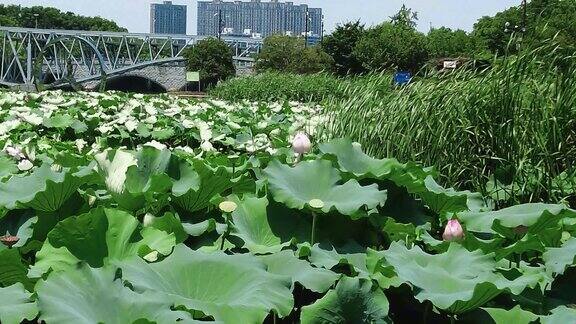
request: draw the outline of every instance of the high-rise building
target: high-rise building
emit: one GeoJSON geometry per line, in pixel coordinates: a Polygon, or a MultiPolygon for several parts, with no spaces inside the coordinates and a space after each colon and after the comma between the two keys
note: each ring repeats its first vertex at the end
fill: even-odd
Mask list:
{"type": "Polygon", "coordinates": [[[187,7],[184,5],[176,5],[172,4],[172,1],[165,1],[161,4],[151,4],[150,13],[150,32],[157,34],[186,34],[187,16],[187,7]]]}
{"type": "Polygon", "coordinates": [[[309,8],[306,4],[295,5],[291,2],[280,2],[276,0],[265,2],[258,0],[252,0],[248,2],[240,1],[232,1],[213,0],[209,1],[198,1],[198,14],[197,29],[198,35],[218,35],[219,33],[241,35],[260,35],[264,37],[274,34],[287,34],[295,36],[306,34],[318,36],[322,34],[322,8],[309,8]]]}

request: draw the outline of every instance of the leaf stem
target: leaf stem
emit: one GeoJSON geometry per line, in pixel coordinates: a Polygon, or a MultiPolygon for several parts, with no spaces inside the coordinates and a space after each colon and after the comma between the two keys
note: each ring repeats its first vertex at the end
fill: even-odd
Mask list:
{"type": "Polygon", "coordinates": [[[312,212],[313,219],[312,220],[311,238],[311,245],[313,246],[315,243],[315,233],[316,229],[317,215],[315,212],[312,212]]]}

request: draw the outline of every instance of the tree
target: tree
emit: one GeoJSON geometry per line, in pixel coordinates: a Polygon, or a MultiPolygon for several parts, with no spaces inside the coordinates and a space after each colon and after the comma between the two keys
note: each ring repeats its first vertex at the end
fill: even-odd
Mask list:
{"type": "Polygon", "coordinates": [[[274,71],[303,74],[320,72],[330,69],[333,63],[332,58],[318,46],[306,47],[303,39],[284,35],[271,35],[264,40],[263,47],[256,60],[255,68],[257,72],[274,71]]]}
{"type": "Polygon", "coordinates": [[[214,85],[221,80],[225,80],[235,75],[235,68],[233,62],[233,54],[231,48],[223,41],[213,38],[208,38],[199,41],[192,47],[185,50],[184,55],[187,61],[187,68],[191,71],[199,71],[201,81],[205,86],[214,85]]]}
{"type": "Polygon", "coordinates": [[[527,15],[525,20],[522,7],[513,7],[497,14],[493,17],[483,17],[475,24],[473,34],[492,52],[498,54],[515,52],[517,48],[508,46],[513,36],[516,36],[515,41],[519,42],[524,48],[529,49],[540,46],[543,41],[555,37],[559,44],[571,46],[576,46],[576,1],[556,0],[532,0],[527,3],[527,15]],[[522,27],[527,29],[522,33],[522,27]],[[509,27],[505,28],[508,22],[509,27]]]}
{"type": "Polygon", "coordinates": [[[463,30],[456,30],[454,31],[449,28],[443,27],[435,28],[430,31],[427,36],[427,44],[429,55],[434,58],[467,56],[468,57],[475,56],[477,50],[476,48],[474,39],[463,30]]]}
{"type": "Polygon", "coordinates": [[[333,68],[336,73],[343,76],[350,74],[359,74],[366,71],[354,53],[354,48],[364,33],[364,26],[358,21],[354,22],[349,22],[343,25],[338,25],[333,33],[325,37],[322,43],[322,47],[326,53],[330,55],[334,61],[333,68]]]}
{"type": "Polygon", "coordinates": [[[38,6],[30,7],[24,7],[13,5],[0,5],[0,25],[8,26],[34,28],[37,24],[38,28],[55,29],[82,30],[107,31],[112,31],[125,32],[128,30],[118,26],[115,22],[99,17],[86,17],[77,15],[71,12],[63,12],[55,8],[38,6]]]}
{"type": "Polygon", "coordinates": [[[411,8],[406,7],[406,5],[402,5],[401,9],[394,16],[390,17],[392,23],[395,25],[403,26],[411,29],[415,29],[417,25],[418,17],[418,13],[411,10],[411,8]]]}
{"type": "Polygon", "coordinates": [[[354,52],[356,56],[363,64],[366,69],[374,71],[380,71],[391,69],[409,70],[414,72],[422,67],[428,58],[428,52],[425,35],[412,28],[408,28],[402,25],[396,25],[390,22],[387,22],[368,30],[358,43],[354,52]]]}

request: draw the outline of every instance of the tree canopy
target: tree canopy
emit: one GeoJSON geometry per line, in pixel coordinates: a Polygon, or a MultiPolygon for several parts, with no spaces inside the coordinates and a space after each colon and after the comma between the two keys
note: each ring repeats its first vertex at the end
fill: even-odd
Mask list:
{"type": "Polygon", "coordinates": [[[560,44],[572,46],[576,45],[576,1],[556,0],[533,0],[527,3],[526,17],[525,20],[522,7],[512,7],[491,17],[483,17],[475,24],[473,33],[491,52],[501,54],[507,51],[516,51],[515,47],[507,47],[513,37],[521,43],[523,47],[531,48],[540,45],[542,41],[555,37],[560,44]]]}
{"type": "Polygon", "coordinates": [[[358,21],[354,22],[350,22],[343,25],[338,25],[333,33],[325,37],[322,43],[322,47],[334,60],[333,70],[339,75],[358,74],[366,71],[361,62],[355,54],[354,51],[356,45],[364,33],[365,30],[363,25],[358,21]]]}
{"type": "Polygon", "coordinates": [[[426,41],[426,36],[413,28],[403,25],[387,22],[366,31],[365,35],[361,38],[357,45],[354,53],[363,63],[364,67],[372,71],[381,71],[389,69],[395,69],[415,71],[419,69],[425,63],[429,56],[426,41]]]}
{"type": "Polygon", "coordinates": [[[482,52],[482,49],[476,47],[476,42],[474,38],[463,30],[455,30],[445,27],[431,29],[427,35],[427,46],[430,57],[434,58],[451,57],[474,56],[482,52]]]}
{"type": "Polygon", "coordinates": [[[262,50],[258,56],[256,61],[255,68],[258,72],[273,71],[277,71],[301,74],[315,73],[329,70],[334,62],[331,56],[326,53],[320,46],[314,46],[306,47],[304,39],[282,35],[273,35],[265,38],[262,50]]]}
{"type": "Polygon", "coordinates": [[[37,23],[37,28],[52,29],[83,30],[98,31],[115,31],[124,32],[128,30],[119,26],[115,22],[99,17],[88,17],[77,15],[71,12],[63,12],[55,8],[38,6],[30,7],[25,7],[14,5],[4,5],[0,4],[0,25],[18,27],[35,28],[37,23]]]}
{"type": "Polygon", "coordinates": [[[224,41],[213,38],[208,38],[199,41],[192,47],[185,49],[184,56],[187,61],[187,69],[190,71],[199,71],[202,83],[206,86],[215,84],[221,80],[225,80],[235,75],[235,69],[232,58],[233,54],[231,49],[224,41]]]}

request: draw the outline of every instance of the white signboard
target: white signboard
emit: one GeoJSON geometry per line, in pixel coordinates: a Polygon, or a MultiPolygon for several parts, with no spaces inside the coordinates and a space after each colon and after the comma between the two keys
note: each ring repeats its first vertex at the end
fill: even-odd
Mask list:
{"type": "Polygon", "coordinates": [[[457,67],[457,61],[444,61],[443,63],[443,67],[446,69],[456,69],[457,67]]]}

